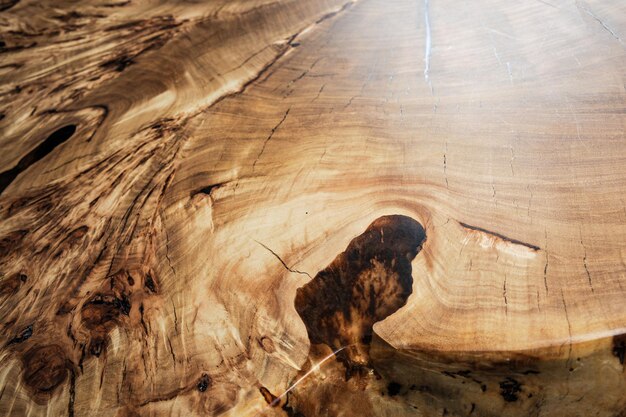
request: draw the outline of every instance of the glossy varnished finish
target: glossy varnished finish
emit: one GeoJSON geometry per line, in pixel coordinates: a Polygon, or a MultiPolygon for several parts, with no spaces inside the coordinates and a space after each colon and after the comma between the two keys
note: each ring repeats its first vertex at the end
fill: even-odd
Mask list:
{"type": "Polygon", "coordinates": [[[626,411],[626,293],[625,127],[626,5],[617,0],[577,1],[311,1],[31,1],[0,2],[0,415],[134,416],[138,415],[319,416],[621,416],[626,411]]]}

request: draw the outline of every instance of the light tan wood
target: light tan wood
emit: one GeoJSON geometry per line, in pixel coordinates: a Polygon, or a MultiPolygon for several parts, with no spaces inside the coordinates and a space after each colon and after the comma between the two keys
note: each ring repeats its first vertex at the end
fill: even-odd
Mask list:
{"type": "Polygon", "coordinates": [[[374,0],[155,2],[92,0],[84,2],[0,1],[0,319],[0,415],[134,416],[138,415],[315,416],[617,416],[625,414],[626,240],[626,147],[624,143],[626,96],[626,3],[618,1],[528,1],[374,0]]]}

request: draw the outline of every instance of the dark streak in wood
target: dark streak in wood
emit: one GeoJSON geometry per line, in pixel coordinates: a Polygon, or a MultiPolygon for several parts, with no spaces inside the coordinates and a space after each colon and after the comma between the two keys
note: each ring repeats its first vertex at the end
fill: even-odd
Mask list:
{"type": "Polygon", "coordinates": [[[32,165],[42,159],[50,153],[57,147],[69,139],[73,135],[76,130],[76,125],[71,124],[62,127],[56,130],[51,134],[41,143],[27,154],[17,163],[15,167],[1,173],[0,174],[0,195],[19,174],[27,169],[32,165]]]}
{"type": "Polygon", "coordinates": [[[15,337],[8,342],[7,346],[21,343],[27,340],[32,336],[33,332],[33,325],[31,324],[22,331],[20,335],[15,337]]]}

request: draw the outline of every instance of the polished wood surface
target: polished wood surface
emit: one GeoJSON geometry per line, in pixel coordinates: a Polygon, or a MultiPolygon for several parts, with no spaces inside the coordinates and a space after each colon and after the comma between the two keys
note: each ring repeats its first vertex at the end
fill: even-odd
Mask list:
{"type": "Polygon", "coordinates": [[[618,416],[626,414],[626,196],[626,2],[615,0],[542,1],[360,0],[138,1],[0,1],[0,415],[139,416],[160,415],[291,416],[618,416]]]}

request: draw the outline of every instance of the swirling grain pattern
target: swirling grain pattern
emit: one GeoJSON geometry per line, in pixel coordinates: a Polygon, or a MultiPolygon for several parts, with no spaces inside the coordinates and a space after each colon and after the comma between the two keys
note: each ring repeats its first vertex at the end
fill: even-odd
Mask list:
{"type": "Polygon", "coordinates": [[[626,145],[626,3],[615,0],[562,1],[340,0],[155,1],[151,0],[0,0],[0,416],[143,416],[171,415],[280,416],[617,416],[626,414],[624,359],[626,324],[626,145]]]}

